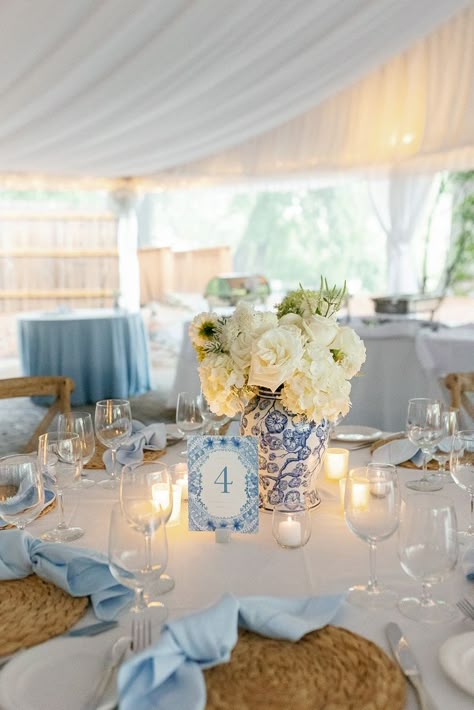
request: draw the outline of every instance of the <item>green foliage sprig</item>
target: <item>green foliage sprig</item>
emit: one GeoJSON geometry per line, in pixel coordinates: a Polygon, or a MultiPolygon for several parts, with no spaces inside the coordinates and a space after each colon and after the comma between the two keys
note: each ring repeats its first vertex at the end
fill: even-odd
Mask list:
{"type": "Polygon", "coordinates": [[[346,293],[346,281],[342,288],[335,286],[329,287],[327,280],[321,276],[320,286],[319,290],[307,290],[300,284],[299,289],[289,292],[282,301],[281,303],[276,306],[278,319],[289,313],[299,315],[303,317],[308,314],[329,317],[335,314],[340,308],[346,293]]]}

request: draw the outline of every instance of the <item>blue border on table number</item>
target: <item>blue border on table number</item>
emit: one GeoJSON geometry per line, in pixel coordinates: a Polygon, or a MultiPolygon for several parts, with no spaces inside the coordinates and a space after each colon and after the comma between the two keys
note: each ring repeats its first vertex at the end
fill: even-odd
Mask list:
{"type": "Polygon", "coordinates": [[[253,533],[258,531],[259,514],[258,481],[258,447],[257,438],[252,436],[237,437],[233,436],[192,436],[188,441],[188,459],[189,475],[188,479],[189,495],[189,529],[195,531],[227,529],[233,532],[246,533],[253,533]],[[237,454],[239,459],[246,471],[245,486],[246,500],[238,515],[233,517],[222,517],[210,515],[201,498],[202,486],[202,479],[201,468],[212,452],[217,449],[221,451],[231,451],[237,454]]]}

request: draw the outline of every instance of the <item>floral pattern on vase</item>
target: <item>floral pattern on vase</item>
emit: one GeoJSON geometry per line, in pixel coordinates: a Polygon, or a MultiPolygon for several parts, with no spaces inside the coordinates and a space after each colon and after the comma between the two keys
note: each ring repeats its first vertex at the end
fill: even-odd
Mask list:
{"type": "Polygon", "coordinates": [[[275,505],[283,505],[290,511],[306,506],[312,509],[320,504],[320,499],[314,484],[322,465],[329,433],[329,423],[326,419],[319,423],[307,420],[287,410],[280,400],[278,393],[270,393],[260,394],[251,400],[245,409],[241,419],[241,434],[258,436],[259,450],[259,500],[261,508],[272,511],[275,505]]]}

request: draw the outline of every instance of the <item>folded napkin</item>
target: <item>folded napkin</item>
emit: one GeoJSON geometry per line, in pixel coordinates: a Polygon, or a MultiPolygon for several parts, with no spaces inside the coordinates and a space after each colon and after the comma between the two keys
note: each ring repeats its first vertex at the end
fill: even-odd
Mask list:
{"type": "Polygon", "coordinates": [[[462,560],[462,567],[467,579],[474,582],[474,547],[469,547],[465,553],[462,560]]]}
{"type": "MultiPolygon", "coordinates": [[[[157,450],[166,448],[166,429],[164,424],[154,424],[147,426],[136,420],[132,420],[132,434],[128,440],[117,449],[117,460],[120,465],[130,465],[139,464],[143,459],[143,451],[146,446],[157,450]]],[[[102,457],[107,471],[110,471],[112,467],[112,457],[111,452],[108,448],[102,457]]]]}
{"type": "Polygon", "coordinates": [[[417,466],[421,466],[423,462],[423,453],[416,445],[411,443],[407,438],[393,440],[375,449],[372,455],[372,460],[377,463],[388,463],[396,465],[400,464],[406,461],[410,460],[417,466]]]}
{"type": "Polygon", "coordinates": [[[106,556],[92,550],[54,543],[43,542],[23,530],[4,530],[0,535],[0,580],[9,580],[22,578],[34,573],[40,577],[53,583],[73,596],[90,596],[94,612],[99,619],[109,620],[115,618],[130,601],[133,595],[132,591],[117,582],[110,572],[106,556]]]}
{"type": "Polygon", "coordinates": [[[217,604],[210,608],[173,621],[165,626],[158,642],[122,665],[118,678],[120,705],[121,710],[175,710],[180,707],[189,710],[203,710],[206,702],[206,691],[204,678],[201,670],[228,661],[238,638],[238,625],[268,637],[296,641],[308,632],[325,626],[335,615],[342,600],[342,595],[300,598],[250,597],[237,598],[226,594],[217,604]]]}

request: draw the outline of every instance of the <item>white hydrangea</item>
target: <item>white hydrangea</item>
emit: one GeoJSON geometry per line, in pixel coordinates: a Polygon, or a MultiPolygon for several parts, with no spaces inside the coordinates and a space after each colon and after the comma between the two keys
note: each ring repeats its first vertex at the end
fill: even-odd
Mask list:
{"type": "Polygon", "coordinates": [[[206,356],[199,366],[199,373],[203,392],[210,405],[211,410],[217,414],[232,417],[241,410],[241,404],[239,392],[245,385],[245,378],[243,373],[235,367],[233,360],[229,355],[220,353],[211,353],[206,356]]]}

